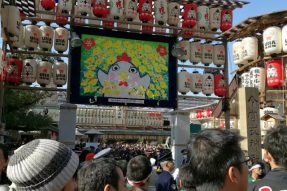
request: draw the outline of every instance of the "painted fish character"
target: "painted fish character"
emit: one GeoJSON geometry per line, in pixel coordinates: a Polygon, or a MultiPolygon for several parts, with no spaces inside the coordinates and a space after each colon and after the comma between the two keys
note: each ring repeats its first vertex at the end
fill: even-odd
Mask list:
{"type": "Polygon", "coordinates": [[[100,69],[97,74],[98,75],[98,79],[100,83],[103,88],[104,96],[107,97],[134,98],[141,99],[145,99],[145,93],[149,86],[150,82],[150,77],[148,74],[141,76],[138,69],[131,63],[131,58],[125,53],[121,54],[123,55],[117,57],[117,61],[111,65],[107,74],[100,69]]]}

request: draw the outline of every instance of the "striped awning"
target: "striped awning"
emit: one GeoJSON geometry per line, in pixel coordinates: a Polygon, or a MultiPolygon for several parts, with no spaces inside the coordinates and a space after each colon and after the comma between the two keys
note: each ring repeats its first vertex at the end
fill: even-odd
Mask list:
{"type": "Polygon", "coordinates": [[[35,16],[35,0],[3,0],[4,5],[13,5],[15,4],[21,12],[22,12],[27,16],[35,16]]]}
{"type": "Polygon", "coordinates": [[[184,4],[189,3],[189,2],[196,3],[200,5],[204,5],[220,7],[228,7],[233,9],[237,8],[241,8],[245,5],[249,3],[250,2],[238,0],[183,0],[185,1],[180,1],[184,4]]]}

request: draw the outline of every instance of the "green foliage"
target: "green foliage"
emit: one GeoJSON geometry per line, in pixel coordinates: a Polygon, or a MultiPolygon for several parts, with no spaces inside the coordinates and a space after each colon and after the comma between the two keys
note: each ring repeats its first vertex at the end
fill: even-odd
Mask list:
{"type": "Polygon", "coordinates": [[[43,99],[50,96],[49,92],[38,91],[34,91],[12,90],[6,90],[4,100],[4,114],[3,112],[4,121],[6,124],[6,129],[20,130],[29,131],[34,130],[38,130],[44,127],[50,126],[53,122],[51,118],[42,114],[39,114],[29,110],[43,99]]]}

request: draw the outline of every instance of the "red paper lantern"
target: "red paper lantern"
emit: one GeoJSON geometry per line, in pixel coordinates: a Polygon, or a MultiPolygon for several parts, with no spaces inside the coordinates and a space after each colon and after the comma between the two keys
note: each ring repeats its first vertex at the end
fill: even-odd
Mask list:
{"type": "Polygon", "coordinates": [[[139,11],[138,9],[139,15],[139,19],[143,22],[147,22],[153,19],[152,10],[152,0],[139,0],[139,11]]]}
{"type": "Polygon", "coordinates": [[[183,24],[183,26],[182,24],[183,28],[191,28],[195,26],[197,21],[197,5],[193,3],[189,3],[184,6],[183,24]]]}
{"type": "Polygon", "coordinates": [[[53,0],[41,0],[40,2],[42,7],[46,10],[49,11],[49,10],[53,10],[55,7],[55,1],[53,0]]]}
{"type": "Polygon", "coordinates": [[[273,59],[275,60],[268,61],[266,65],[267,83],[268,86],[271,87],[282,87],[284,83],[284,78],[283,71],[284,73],[283,66],[281,59],[273,59]]]}
{"type": "Polygon", "coordinates": [[[97,0],[93,0],[92,4],[92,8],[93,14],[97,17],[102,18],[106,18],[109,13],[109,10],[107,6],[107,0],[103,0],[101,1],[97,0]]]}
{"type": "MultiPolygon", "coordinates": [[[[142,31],[144,32],[151,33],[153,30],[153,26],[146,25],[142,25],[142,31]]],[[[153,19],[149,21],[147,22],[152,25],[153,23],[153,19]]]]}
{"type": "Polygon", "coordinates": [[[226,87],[224,77],[224,75],[220,74],[216,74],[214,77],[214,92],[216,96],[223,97],[226,95],[226,87]]]}
{"type": "Polygon", "coordinates": [[[223,32],[229,30],[232,26],[233,17],[233,13],[231,9],[223,9],[221,13],[221,17],[220,30],[223,32]]]}
{"type": "Polygon", "coordinates": [[[56,23],[61,24],[59,25],[64,25],[68,22],[68,18],[67,16],[63,16],[60,14],[69,14],[69,12],[64,12],[67,11],[62,9],[58,6],[56,6],[56,12],[57,14],[56,19],[56,23]]]}
{"type": "Polygon", "coordinates": [[[20,84],[21,80],[21,77],[23,65],[22,60],[16,57],[11,57],[9,60],[9,61],[6,72],[6,81],[10,83],[16,84],[16,85],[20,84]]]}
{"type": "Polygon", "coordinates": [[[212,108],[208,108],[206,112],[207,112],[207,117],[212,117],[213,111],[213,109],[212,108]]]}
{"type": "Polygon", "coordinates": [[[196,113],[196,119],[204,118],[203,117],[203,110],[197,110],[196,113]]]}

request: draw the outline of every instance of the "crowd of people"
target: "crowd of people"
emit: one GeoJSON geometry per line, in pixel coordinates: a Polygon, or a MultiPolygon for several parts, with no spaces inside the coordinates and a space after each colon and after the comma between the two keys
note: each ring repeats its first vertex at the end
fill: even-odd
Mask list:
{"type": "Polygon", "coordinates": [[[187,144],[187,148],[184,152],[188,157],[179,169],[179,173],[174,173],[176,168],[170,151],[159,145],[127,144],[114,144],[103,147],[99,150],[85,149],[79,156],[64,144],[53,140],[43,139],[36,139],[18,148],[11,157],[8,157],[8,151],[5,145],[0,145],[0,190],[21,191],[278,191],[287,190],[287,127],[281,126],[269,131],[264,140],[264,161],[258,161],[250,166],[250,160],[241,149],[240,144],[242,137],[233,131],[218,129],[206,129],[191,138],[187,144]]]}

